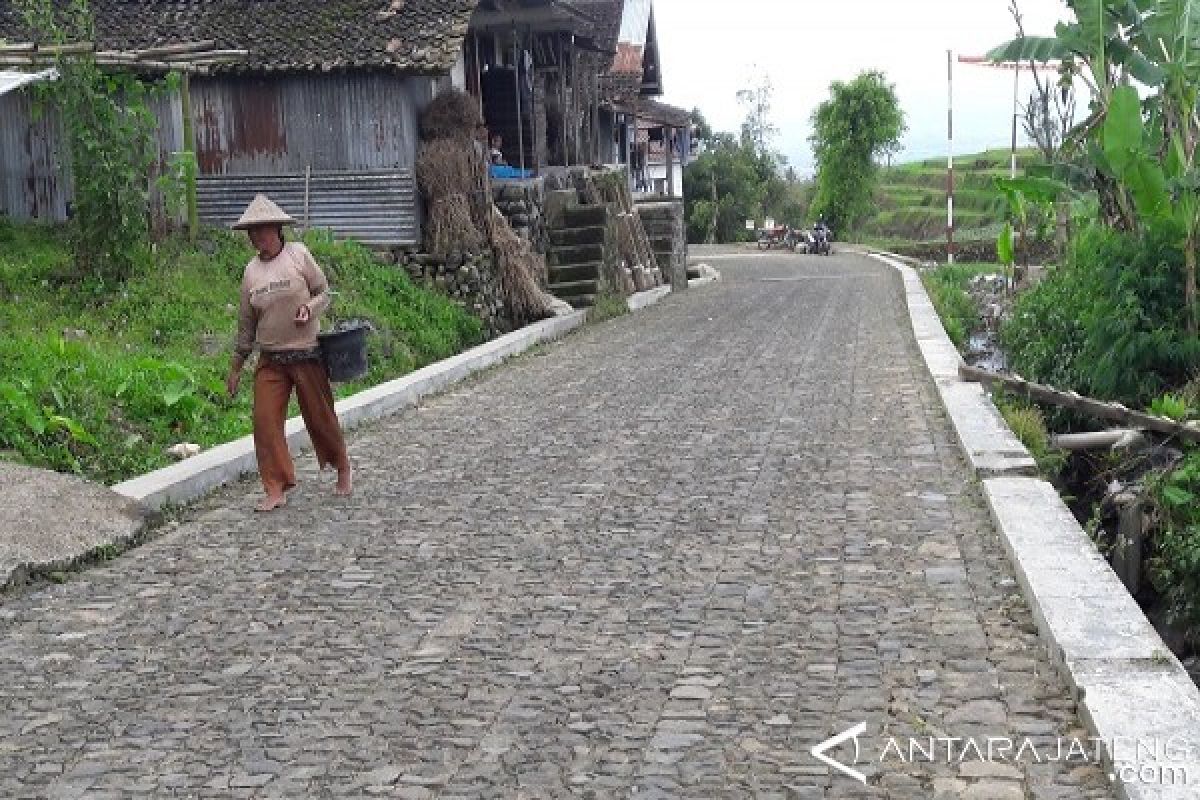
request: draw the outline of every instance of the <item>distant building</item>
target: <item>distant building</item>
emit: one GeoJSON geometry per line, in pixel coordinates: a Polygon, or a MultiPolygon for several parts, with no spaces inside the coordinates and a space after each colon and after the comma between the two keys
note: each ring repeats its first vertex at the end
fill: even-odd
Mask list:
{"type": "Polygon", "coordinates": [[[625,165],[629,168],[632,190],[640,193],[682,197],[682,171],[692,156],[691,127],[689,113],[654,99],[664,94],[656,24],[652,0],[625,0],[616,54],[612,66],[602,80],[603,102],[611,145],[606,162],[625,165]]]}

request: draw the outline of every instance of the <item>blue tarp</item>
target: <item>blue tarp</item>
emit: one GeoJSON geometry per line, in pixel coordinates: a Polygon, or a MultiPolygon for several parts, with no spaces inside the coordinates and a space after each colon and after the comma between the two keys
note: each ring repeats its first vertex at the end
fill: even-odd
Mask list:
{"type": "Polygon", "coordinates": [[[533,177],[533,172],[530,170],[524,170],[506,165],[490,165],[490,177],[506,179],[515,178],[520,179],[533,177]]]}

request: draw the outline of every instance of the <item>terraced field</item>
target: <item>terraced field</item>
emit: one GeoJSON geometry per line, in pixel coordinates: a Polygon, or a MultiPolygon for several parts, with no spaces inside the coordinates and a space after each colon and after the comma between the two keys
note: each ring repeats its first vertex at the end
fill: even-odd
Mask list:
{"type": "MultiPolygon", "coordinates": [[[[946,159],[932,159],[899,165],[885,169],[874,199],[875,214],[863,224],[860,234],[866,242],[919,256],[944,247],[946,222],[946,159]]],[[[956,239],[963,247],[985,252],[992,247],[1004,220],[1005,200],[994,186],[995,178],[1009,176],[1010,153],[1006,150],[994,150],[955,158],[955,207],[956,239]]],[[[1037,160],[1038,154],[1033,150],[1018,151],[1018,171],[1037,160]]]]}

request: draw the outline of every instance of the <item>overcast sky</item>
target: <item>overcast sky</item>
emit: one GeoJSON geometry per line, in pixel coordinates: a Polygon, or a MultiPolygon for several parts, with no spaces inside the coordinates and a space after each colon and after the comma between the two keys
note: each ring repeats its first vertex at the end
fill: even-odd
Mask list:
{"type": "MultiPolygon", "coordinates": [[[[736,99],[737,90],[758,83],[757,75],[768,75],[774,87],[773,120],[781,131],[777,146],[802,173],[812,172],[809,117],[834,80],[850,80],[865,69],[878,68],[894,83],[909,126],[900,161],[946,154],[946,49],[962,55],[978,55],[1015,36],[1015,27],[1008,11],[1009,0],[829,0],[654,0],[665,90],[663,101],[686,108],[699,107],[716,130],[736,131],[744,114],[736,99]]],[[[955,149],[958,154],[1009,145],[1011,134],[1013,74],[955,63],[955,149]]],[[[1028,35],[1052,34],[1055,22],[1070,15],[1061,0],[1019,0],[1028,35]]],[[[1027,76],[1021,83],[1021,95],[1026,98],[1032,83],[1027,76]]]]}

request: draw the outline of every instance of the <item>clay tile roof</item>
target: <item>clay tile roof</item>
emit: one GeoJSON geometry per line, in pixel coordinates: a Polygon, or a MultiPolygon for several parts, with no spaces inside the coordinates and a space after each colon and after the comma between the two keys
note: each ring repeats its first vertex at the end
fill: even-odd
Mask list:
{"type": "MultiPolygon", "coordinates": [[[[238,72],[289,71],[318,71],[357,68],[391,69],[422,74],[445,74],[455,62],[477,0],[91,0],[96,19],[97,45],[102,49],[146,48],[167,44],[213,39],[219,48],[250,50],[249,58],[221,69],[238,72]]],[[[0,38],[18,42],[32,39],[9,2],[0,7],[0,38]]]]}
{"type": "Polygon", "coordinates": [[[689,127],[691,122],[691,116],[687,110],[648,98],[640,98],[636,105],[638,120],[680,128],[689,127]]]}
{"type": "MultiPolygon", "coordinates": [[[[625,0],[570,0],[571,5],[586,13],[598,21],[598,25],[589,33],[597,47],[609,54],[615,54],[620,33],[623,15],[625,0]]],[[[606,69],[611,65],[612,55],[602,60],[606,69]]]]}

